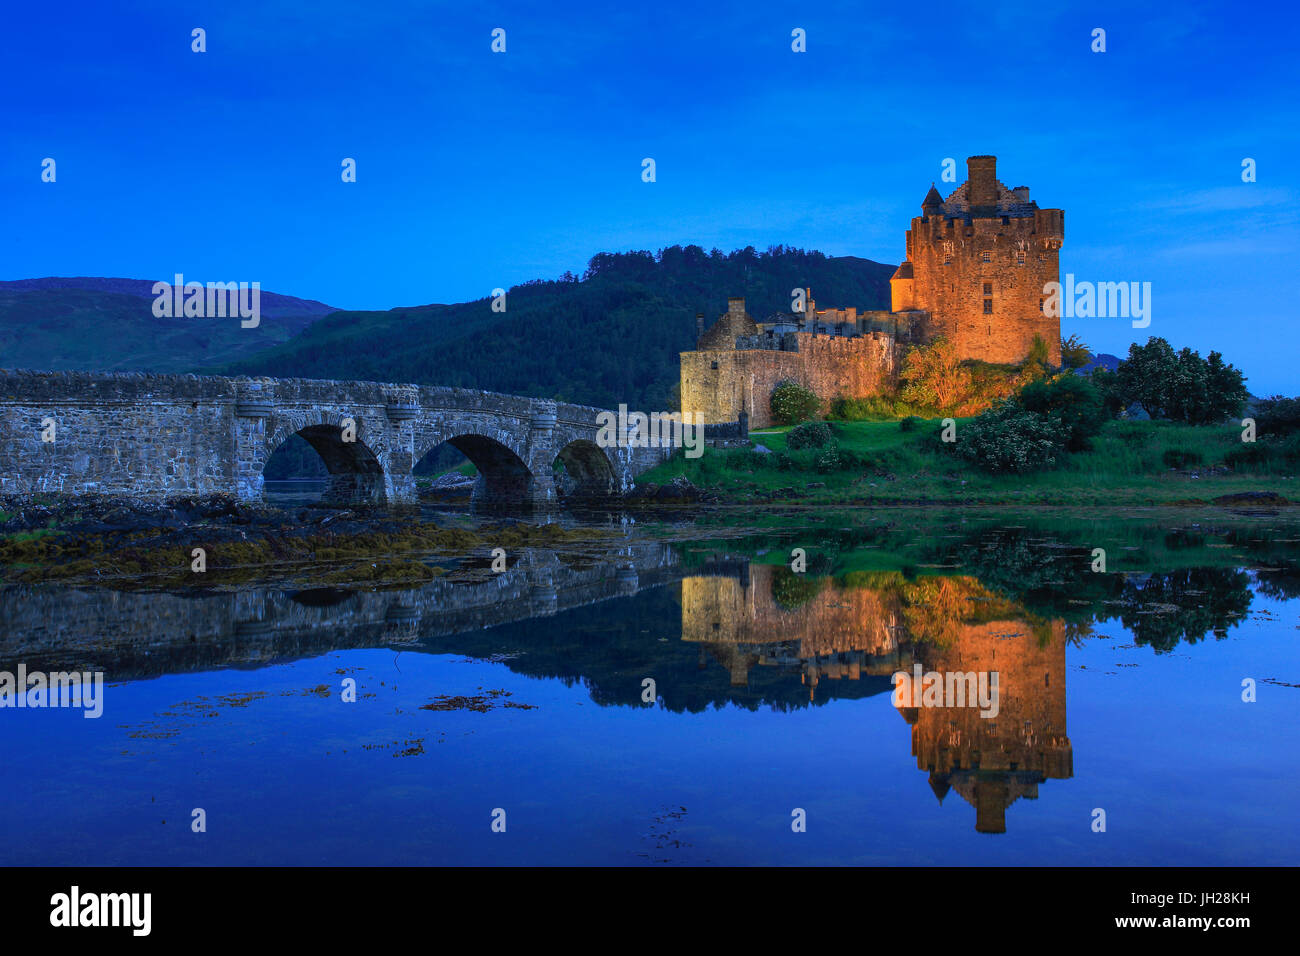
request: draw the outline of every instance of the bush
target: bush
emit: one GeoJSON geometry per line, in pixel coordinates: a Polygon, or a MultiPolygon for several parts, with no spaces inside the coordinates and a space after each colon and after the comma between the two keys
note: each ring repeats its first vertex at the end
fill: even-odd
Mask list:
{"type": "Polygon", "coordinates": [[[1162,456],[1163,463],[1168,467],[1176,469],[1182,469],[1190,466],[1203,464],[1203,458],[1201,454],[1193,450],[1175,449],[1166,449],[1162,456]]]}
{"type": "Polygon", "coordinates": [[[1271,461],[1274,456],[1271,443],[1259,442],[1243,443],[1240,448],[1234,448],[1225,455],[1225,462],[1235,469],[1243,465],[1259,465],[1271,461]]]}
{"type": "Polygon", "coordinates": [[[1066,435],[1059,420],[1026,411],[1013,402],[1005,402],[983,413],[958,429],[955,450],[959,456],[995,474],[1015,473],[1021,474],[1052,465],[1063,455],[1066,435]]]}
{"type": "Polygon", "coordinates": [[[1225,454],[1225,460],[1231,467],[1269,465],[1284,466],[1289,469],[1300,465],[1300,432],[1294,432],[1282,439],[1272,436],[1267,436],[1255,442],[1247,442],[1225,454]]]}
{"type": "Polygon", "coordinates": [[[925,420],[917,416],[908,416],[900,420],[899,425],[900,430],[904,432],[913,432],[917,430],[924,424],[925,420]]]}
{"type": "Polygon", "coordinates": [[[821,448],[832,442],[832,433],[829,425],[824,422],[805,422],[790,430],[787,434],[786,439],[787,447],[792,450],[797,450],[805,448],[821,448]]]}
{"type": "Polygon", "coordinates": [[[827,473],[837,471],[844,465],[840,450],[836,444],[832,443],[821,450],[814,459],[814,467],[820,473],[827,473]]]}
{"type": "Polygon", "coordinates": [[[777,385],[771,396],[770,404],[773,420],[782,425],[792,425],[809,419],[820,406],[820,401],[814,392],[794,382],[784,381],[777,385]]]}
{"type": "Polygon", "coordinates": [[[1085,378],[1071,373],[1056,378],[1034,381],[1025,386],[1016,397],[1015,403],[1024,410],[1048,417],[1057,423],[1069,451],[1082,451],[1089,447],[1091,438],[1099,433],[1107,418],[1101,392],[1085,378]]]}
{"type": "Polygon", "coordinates": [[[730,470],[753,472],[766,466],[765,456],[751,448],[745,449],[734,449],[727,452],[725,458],[725,466],[730,470]]]}
{"type": "Polygon", "coordinates": [[[838,397],[830,403],[829,418],[841,421],[894,421],[903,416],[933,410],[906,402],[894,395],[878,395],[869,397],[857,398],[838,397]]]}
{"type": "Polygon", "coordinates": [[[1300,431],[1300,398],[1290,398],[1277,395],[1268,398],[1260,399],[1256,404],[1254,415],[1258,435],[1284,436],[1300,431]]]}

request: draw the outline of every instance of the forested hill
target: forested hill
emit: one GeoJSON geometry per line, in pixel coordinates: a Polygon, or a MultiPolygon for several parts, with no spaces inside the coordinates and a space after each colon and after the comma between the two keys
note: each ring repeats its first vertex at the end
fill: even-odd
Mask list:
{"type": "Polygon", "coordinates": [[[461,304],[332,313],[285,343],[216,370],[224,373],[403,382],[474,387],[610,407],[624,401],[634,408],[669,408],[678,379],[678,352],[695,347],[696,312],[704,312],[707,326],[725,311],[727,296],[745,296],[747,311],[759,322],[775,311],[790,311],[792,288],[811,287],[816,302],[826,307],[889,308],[889,278],[896,267],[854,257],[831,258],[821,253],[776,247],[760,254],[751,247],[726,254],[693,246],[674,246],[659,251],[596,255],[583,278],[568,275],[557,281],[532,281],[508,290],[505,313],[491,311],[491,298],[461,304]]]}

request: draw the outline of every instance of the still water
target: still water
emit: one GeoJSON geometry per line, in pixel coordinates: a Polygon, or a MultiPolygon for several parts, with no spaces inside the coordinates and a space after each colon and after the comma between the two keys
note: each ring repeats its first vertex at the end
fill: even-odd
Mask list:
{"type": "Polygon", "coordinates": [[[103,717],[91,720],[75,709],[0,709],[0,864],[378,864],[875,864],[1294,865],[1300,862],[1298,759],[1300,755],[1300,529],[1283,515],[1136,514],[1071,520],[880,512],[774,519],[761,531],[703,518],[689,530],[645,528],[582,552],[528,551],[500,575],[469,566],[411,590],[264,590],[175,594],[34,586],[0,591],[0,670],[103,670],[103,717]],[[950,700],[896,700],[892,675],[998,674],[997,714],[950,700]],[[790,571],[793,549],[803,548],[806,571],[790,571]]]}

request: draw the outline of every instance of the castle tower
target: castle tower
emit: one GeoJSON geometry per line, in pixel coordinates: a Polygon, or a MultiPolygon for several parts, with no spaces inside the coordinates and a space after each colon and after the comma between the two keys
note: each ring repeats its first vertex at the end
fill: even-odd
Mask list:
{"type": "Polygon", "coordinates": [[[1059,280],[1059,250],[1063,242],[1064,212],[1060,209],[1042,209],[1030,199],[1028,186],[1009,189],[997,180],[995,156],[972,156],[967,159],[968,179],[944,200],[933,185],[922,202],[922,215],[913,219],[906,237],[906,259],[891,278],[891,311],[921,310],[930,313],[923,334],[929,339],[942,334],[955,344],[961,357],[997,363],[1018,363],[1028,355],[1036,336],[1043,338],[1051,364],[1060,365],[1060,319],[1044,314],[1045,285],[1059,280]]]}

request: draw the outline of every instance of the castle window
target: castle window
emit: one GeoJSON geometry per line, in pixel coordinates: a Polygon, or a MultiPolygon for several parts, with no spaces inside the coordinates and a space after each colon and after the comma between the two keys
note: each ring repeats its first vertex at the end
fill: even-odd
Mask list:
{"type": "Polygon", "coordinates": [[[711,368],[715,370],[719,368],[719,364],[716,360],[711,362],[711,368]]]}
{"type": "Polygon", "coordinates": [[[1003,225],[1009,225],[1009,216],[1001,216],[1001,221],[1003,225]]]}
{"type": "Polygon", "coordinates": [[[991,253],[987,252],[983,252],[982,260],[985,264],[991,262],[991,253]]]}
{"type": "Polygon", "coordinates": [[[993,292],[992,282],[984,282],[983,285],[983,294],[986,296],[992,296],[993,292]]]}
{"type": "Polygon", "coordinates": [[[984,314],[993,314],[993,300],[990,298],[986,298],[984,301],[984,314]]]}
{"type": "Polygon", "coordinates": [[[1040,313],[1044,312],[1045,300],[1046,299],[1040,298],[1039,305],[1040,313]]]}
{"type": "Polygon", "coordinates": [[[1017,252],[1017,266],[1024,266],[1026,261],[1026,253],[1022,250],[1017,252]]]}

